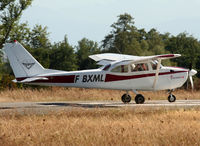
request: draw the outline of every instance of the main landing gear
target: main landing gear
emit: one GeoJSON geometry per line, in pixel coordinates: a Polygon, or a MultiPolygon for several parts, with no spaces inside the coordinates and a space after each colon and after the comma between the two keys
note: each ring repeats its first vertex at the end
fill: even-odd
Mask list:
{"type": "Polygon", "coordinates": [[[138,94],[135,96],[135,100],[136,104],[143,104],[145,101],[145,99],[143,95],[142,94],[138,94]]]}
{"type": "MultiPolygon", "coordinates": [[[[136,92],[135,100],[136,104],[143,104],[145,101],[145,99],[143,95],[137,93],[137,91],[133,91],[135,94],[136,92]]],[[[127,93],[122,96],[121,98],[122,102],[126,104],[126,103],[130,103],[131,99],[131,97],[128,93],[128,90],[127,93]]]]}
{"type": "Polygon", "coordinates": [[[124,94],[121,98],[122,102],[125,103],[130,103],[131,99],[131,96],[128,94],[124,94]]]}

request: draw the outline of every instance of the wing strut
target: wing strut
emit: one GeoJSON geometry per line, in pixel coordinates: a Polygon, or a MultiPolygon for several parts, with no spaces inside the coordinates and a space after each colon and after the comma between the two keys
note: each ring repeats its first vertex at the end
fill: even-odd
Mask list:
{"type": "Polygon", "coordinates": [[[156,70],[156,73],[153,85],[153,89],[155,90],[156,84],[158,79],[160,67],[161,63],[161,59],[159,57],[158,62],[156,70]]]}

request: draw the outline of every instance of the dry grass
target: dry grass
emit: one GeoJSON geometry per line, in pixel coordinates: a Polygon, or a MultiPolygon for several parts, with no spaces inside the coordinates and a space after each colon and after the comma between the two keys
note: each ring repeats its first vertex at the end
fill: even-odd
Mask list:
{"type": "MultiPolygon", "coordinates": [[[[121,96],[126,92],[122,91],[112,90],[84,89],[70,88],[66,88],[52,87],[54,88],[46,89],[35,90],[27,89],[5,90],[0,92],[0,102],[10,102],[31,101],[70,101],[77,100],[81,101],[88,100],[121,100],[121,96]]],[[[177,96],[177,99],[200,99],[200,91],[196,91],[192,93],[193,92],[182,90],[177,90],[173,93],[177,96]]],[[[144,95],[146,99],[150,99],[154,100],[159,99],[167,99],[168,95],[166,91],[160,91],[156,92],[139,92],[144,95]]],[[[133,98],[135,97],[135,96],[131,91],[130,93],[133,98]]]]}
{"type": "Polygon", "coordinates": [[[0,145],[4,146],[5,145],[44,145],[95,145],[142,145],[200,145],[200,111],[191,110],[187,111],[183,110],[175,111],[149,111],[140,109],[139,111],[135,111],[121,108],[122,109],[100,109],[88,110],[84,109],[75,111],[71,111],[48,115],[38,116],[34,115],[26,116],[22,116],[13,114],[2,117],[0,117],[0,145]]]}

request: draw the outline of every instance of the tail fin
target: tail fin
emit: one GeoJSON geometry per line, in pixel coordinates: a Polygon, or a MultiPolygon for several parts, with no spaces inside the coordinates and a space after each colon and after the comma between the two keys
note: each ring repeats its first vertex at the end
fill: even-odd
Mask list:
{"type": "Polygon", "coordinates": [[[5,44],[4,48],[5,52],[7,55],[11,66],[13,70],[14,74],[16,78],[25,77],[29,77],[37,75],[43,73],[45,69],[43,67],[26,49],[19,43],[17,42],[13,43],[9,43],[5,44]]]}

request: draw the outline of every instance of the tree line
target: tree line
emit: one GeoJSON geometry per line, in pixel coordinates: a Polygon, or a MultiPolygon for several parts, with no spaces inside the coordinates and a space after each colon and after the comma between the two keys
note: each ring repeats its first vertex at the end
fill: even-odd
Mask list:
{"type": "MultiPolygon", "coordinates": [[[[108,52],[141,56],[163,54],[174,53],[182,54],[182,57],[176,59],[163,61],[164,64],[173,66],[175,65],[186,68],[191,68],[195,69],[199,72],[200,70],[200,40],[185,32],[183,32],[175,36],[168,33],[161,33],[154,28],[147,31],[143,28],[136,28],[134,18],[129,14],[125,13],[118,16],[116,21],[111,26],[111,30],[100,43],[84,38],[79,41],[77,46],[70,45],[66,34],[62,41],[56,42],[50,42],[48,29],[46,26],[36,25],[32,28],[29,27],[27,22],[25,23],[20,23],[19,20],[23,11],[31,5],[32,0],[2,0],[0,3],[0,47],[1,49],[6,42],[12,42],[15,40],[19,41],[45,68],[57,69],[69,71],[74,70],[90,69],[98,67],[94,61],[88,58],[89,55],[108,52]]],[[[3,88],[7,86],[18,86],[9,82],[13,78],[13,74],[8,62],[6,62],[2,52],[0,56],[1,60],[0,65],[1,83],[0,87],[3,88]]],[[[197,77],[200,78],[200,74],[198,72],[197,77]]]]}

